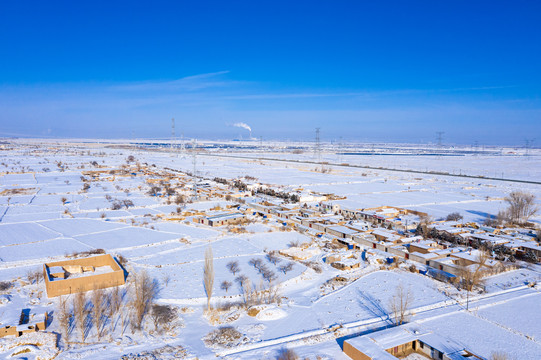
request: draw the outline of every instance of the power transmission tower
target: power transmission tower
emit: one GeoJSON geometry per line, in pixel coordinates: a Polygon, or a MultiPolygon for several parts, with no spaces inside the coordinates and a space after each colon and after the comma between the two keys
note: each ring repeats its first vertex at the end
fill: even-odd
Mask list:
{"type": "Polygon", "coordinates": [[[338,162],[341,163],[343,162],[343,157],[342,140],[342,136],[339,137],[338,148],[338,162]]]}
{"type": "Polygon", "coordinates": [[[473,155],[475,156],[479,155],[479,142],[476,140],[472,146],[473,155]]]}
{"type": "Polygon", "coordinates": [[[530,149],[532,145],[535,140],[536,139],[525,139],[525,150],[526,148],[525,155],[528,156],[529,156],[530,149]]]}
{"type": "Polygon", "coordinates": [[[176,119],[172,118],[171,137],[171,152],[173,149],[173,143],[175,139],[175,120],[176,119]]]}
{"type": "Polygon", "coordinates": [[[196,149],[197,145],[195,140],[194,139],[193,152],[193,175],[192,173],[193,179],[193,201],[196,201],[198,197],[197,192],[197,175],[196,177],[197,171],[197,153],[196,149]]]}
{"type": "Polygon", "coordinates": [[[316,128],[315,147],[315,157],[316,155],[317,162],[321,162],[321,152],[320,133],[320,128],[316,128]]]}
{"type": "Polygon", "coordinates": [[[437,145],[441,147],[442,145],[442,143],[444,132],[439,131],[441,132],[436,132],[437,136],[437,145]]]}

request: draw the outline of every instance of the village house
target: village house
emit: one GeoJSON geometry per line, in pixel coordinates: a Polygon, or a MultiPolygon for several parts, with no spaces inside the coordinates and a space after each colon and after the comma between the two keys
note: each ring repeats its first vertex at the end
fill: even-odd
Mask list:
{"type": "Polygon", "coordinates": [[[403,236],[394,231],[388,230],[381,228],[377,228],[379,229],[374,230],[371,232],[375,237],[377,241],[383,241],[392,242],[393,244],[397,244],[403,237],[403,236]]]}
{"type": "Polygon", "coordinates": [[[426,254],[431,252],[440,248],[436,241],[429,240],[422,240],[420,241],[410,242],[408,246],[410,253],[416,252],[426,254]]]}
{"type": "Polygon", "coordinates": [[[341,239],[353,239],[354,234],[355,236],[359,232],[348,227],[340,225],[336,225],[334,226],[329,226],[325,227],[325,232],[329,234],[337,237],[341,239]]]}
{"type": "Polygon", "coordinates": [[[236,224],[246,218],[246,216],[239,212],[215,212],[207,216],[201,216],[193,217],[193,222],[210,226],[214,227],[215,226],[219,226],[236,224]]]}
{"type": "Polygon", "coordinates": [[[352,257],[345,258],[337,261],[332,262],[331,265],[333,267],[340,270],[349,270],[360,267],[360,263],[359,259],[356,258],[352,256],[352,257]]]}
{"type": "Polygon", "coordinates": [[[330,202],[321,202],[320,205],[320,209],[324,212],[338,213],[340,211],[341,207],[339,204],[330,202]]]}
{"type": "Polygon", "coordinates": [[[69,294],[123,285],[125,282],[125,276],[124,271],[113,257],[109,254],[105,254],[92,257],[54,262],[44,264],[43,271],[48,298],[69,294]]]}
{"type": "Polygon", "coordinates": [[[435,360],[483,360],[485,359],[465,349],[457,343],[445,338],[431,332],[417,329],[412,329],[410,325],[403,325],[352,338],[344,341],[343,352],[354,360],[394,360],[406,357],[412,353],[420,354],[424,358],[435,360]]]}
{"type": "Polygon", "coordinates": [[[322,251],[317,248],[313,248],[293,247],[289,247],[291,248],[281,250],[280,249],[279,254],[284,256],[289,257],[295,260],[305,260],[313,257],[314,256],[319,255],[322,251]]]}
{"type": "Polygon", "coordinates": [[[0,338],[7,336],[12,336],[19,337],[27,333],[42,331],[46,329],[48,320],[48,315],[46,311],[44,314],[38,314],[30,313],[30,309],[22,309],[19,320],[17,325],[5,325],[2,327],[0,327],[0,338]]]}
{"type": "Polygon", "coordinates": [[[359,233],[353,236],[353,241],[354,241],[360,245],[365,246],[371,248],[375,248],[377,242],[375,236],[369,233],[359,233]]]}

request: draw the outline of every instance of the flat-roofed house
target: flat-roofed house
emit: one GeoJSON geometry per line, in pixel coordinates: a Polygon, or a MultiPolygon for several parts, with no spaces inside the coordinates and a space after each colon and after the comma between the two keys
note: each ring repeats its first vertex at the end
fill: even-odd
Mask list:
{"type": "Polygon", "coordinates": [[[91,257],[53,262],[44,264],[43,271],[48,298],[64,295],[92,290],[106,288],[125,284],[125,276],[124,271],[113,257],[109,254],[105,254],[91,257]]]}
{"type": "Polygon", "coordinates": [[[406,325],[383,330],[349,339],[344,342],[343,350],[346,355],[355,360],[394,360],[404,358],[414,353],[419,354],[424,358],[435,360],[482,360],[485,359],[465,349],[457,343],[449,339],[443,337],[431,332],[415,329],[410,329],[406,325]]]}
{"type": "Polygon", "coordinates": [[[325,228],[325,232],[329,234],[337,237],[341,239],[353,239],[354,235],[358,234],[358,231],[351,229],[351,228],[340,225],[335,225],[337,226],[329,226],[325,228]]]}

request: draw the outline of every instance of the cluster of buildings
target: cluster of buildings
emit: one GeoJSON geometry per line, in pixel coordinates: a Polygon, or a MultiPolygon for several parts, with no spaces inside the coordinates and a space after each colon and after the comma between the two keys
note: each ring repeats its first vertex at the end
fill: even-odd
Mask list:
{"type": "MultiPolygon", "coordinates": [[[[529,251],[541,257],[541,248],[535,240],[535,234],[521,232],[516,229],[498,229],[482,226],[475,223],[464,223],[456,221],[438,221],[428,224],[429,230],[438,234],[446,233],[450,236],[460,237],[461,241],[453,243],[441,240],[441,236],[434,238],[414,234],[421,221],[428,218],[428,214],[417,211],[389,206],[370,208],[350,208],[341,206],[338,202],[323,201],[309,206],[305,203],[290,203],[277,199],[249,196],[226,211],[212,212],[193,217],[194,222],[211,226],[219,226],[236,224],[248,218],[259,218],[265,221],[274,221],[283,226],[311,236],[322,244],[333,244],[332,250],[327,249],[324,261],[337,269],[348,270],[359,267],[360,262],[372,256],[385,259],[389,263],[405,260],[413,261],[419,264],[419,270],[424,273],[437,274],[450,279],[455,278],[464,267],[481,265],[486,273],[496,273],[504,270],[503,264],[493,256],[480,262],[479,252],[474,245],[484,242],[493,246],[505,246],[511,254],[520,254],[529,251]]],[[[313,249],[283,249],[281,254],[297,260],[303,260],[316,255],[313,249]]]]}

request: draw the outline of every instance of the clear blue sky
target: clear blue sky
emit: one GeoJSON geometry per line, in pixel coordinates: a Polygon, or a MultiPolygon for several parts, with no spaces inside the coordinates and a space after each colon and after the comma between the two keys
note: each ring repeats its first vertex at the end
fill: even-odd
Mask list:
{"type": "Polygon", "coordinates": [[[436,131],[444,131],[445,143],[524,144],[524,139],[537,138],[534,145],[541,145],[541,47],[541,1],[147,1],[0,1],[0,136],[99,137],[169,137],[171,117],[176,117],[177,134],[204,139],[247,137],[248,131],[231,125],[240,121],[251,125],[253,137],[268,139],[312,139],[315,127],[321,127],[322,138],[363,141],[434,142],[436,131]]]}

